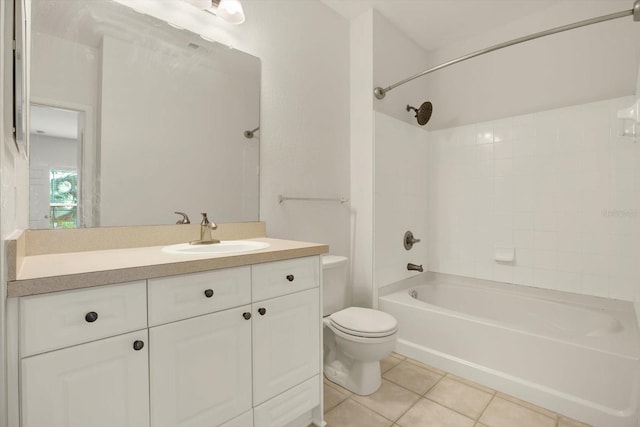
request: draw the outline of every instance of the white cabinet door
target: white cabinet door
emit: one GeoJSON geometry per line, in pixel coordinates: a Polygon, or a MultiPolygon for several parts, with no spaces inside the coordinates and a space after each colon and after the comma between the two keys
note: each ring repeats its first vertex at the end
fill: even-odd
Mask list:
{"type": "Polygon", "coordinates": [[[143,330],[22,359],[21,365],[22,381],[22,427],[140,427],[149,426],[149,394],[147,330],[143,330]]]}
{"type": "Polygon", "coordinates": [[[308,290],[252,304],[253,320],[253,397],[255,406],[319,373],[320,336],[319,288],[308,290]]]}
{"type": "Polygon", "coordinates": [[[217,426],[251,409],[251,323],[250,316],[251,306],[241,307],[151,328],[150,339],[151,426],[156,427],[208,427],[217,426]]]}
{"type": "Polygon", "coordinates": [[[253,412],[254,411],[250,410],[240,416],[235,418],[228,422],[219,427],[254,427],[253,418],[253,412]]]}

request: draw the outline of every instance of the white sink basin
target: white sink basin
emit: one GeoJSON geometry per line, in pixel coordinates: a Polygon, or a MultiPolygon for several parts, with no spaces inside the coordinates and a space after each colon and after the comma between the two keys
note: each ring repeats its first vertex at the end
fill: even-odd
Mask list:
{"type": "Polygon", "coordinates": [[[175,254],[204,255],[242,253],[264,249],[270,246],[270,244],[265,242],[248,240],[229,240],[215,244],[193,245],[186,243],[167,246],[162,249],[165,252],[175,254]]]}

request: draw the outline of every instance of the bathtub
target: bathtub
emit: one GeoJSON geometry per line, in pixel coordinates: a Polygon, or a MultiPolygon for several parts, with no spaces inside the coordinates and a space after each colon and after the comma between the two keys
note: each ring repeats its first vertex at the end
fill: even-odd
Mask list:
{"type": "Polygon", "coordinates": [[[598,427],[638,427],[638,389],[640,348],[636,316],[632,304],[627,302],[446,275],[425,275],[419,283],[415,280],[395,284],[393,288],[398,289],[379,298],[379,308],[398,319],[398,339],[396,351],[407,356],[598,427]]]}

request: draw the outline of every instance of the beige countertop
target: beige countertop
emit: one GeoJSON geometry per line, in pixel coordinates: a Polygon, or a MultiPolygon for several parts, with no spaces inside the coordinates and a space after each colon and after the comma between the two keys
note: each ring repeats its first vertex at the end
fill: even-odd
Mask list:
{"type": "Polygon", "coordinates": [[[24,256],[16,272],[15,279],[8,282],[7,293],[8,297],[15,297],[67,290],[167,276],[197,272],[322,254],[328,252],[329,246],[320,244],[259,237],[250,240],[268,242],[270,246],[262,250],[233,254],[170,254],[162,251],[163,246],[157,246],[85,251],[24,256]]]}

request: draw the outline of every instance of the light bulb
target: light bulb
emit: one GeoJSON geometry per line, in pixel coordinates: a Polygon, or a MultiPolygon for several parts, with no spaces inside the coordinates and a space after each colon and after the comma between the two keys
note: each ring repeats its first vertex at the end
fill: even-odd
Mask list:
{"type": "Polygon", "coordinates": [[[239,0],[221,0],[216,13],[219,17],[230,23],[235,24],[240,24],[245,21],[245,17],[244,13],[243,8],[239,0]]]}
{"type": "Polygon", "coordinates": [[[242,7],[238,0],[227,0],[226,1],[222,1],[220,5],[220,8],[225,10],[225,11],[231,15],[235,14],[241,11],[242,11],[242,7]]]}

